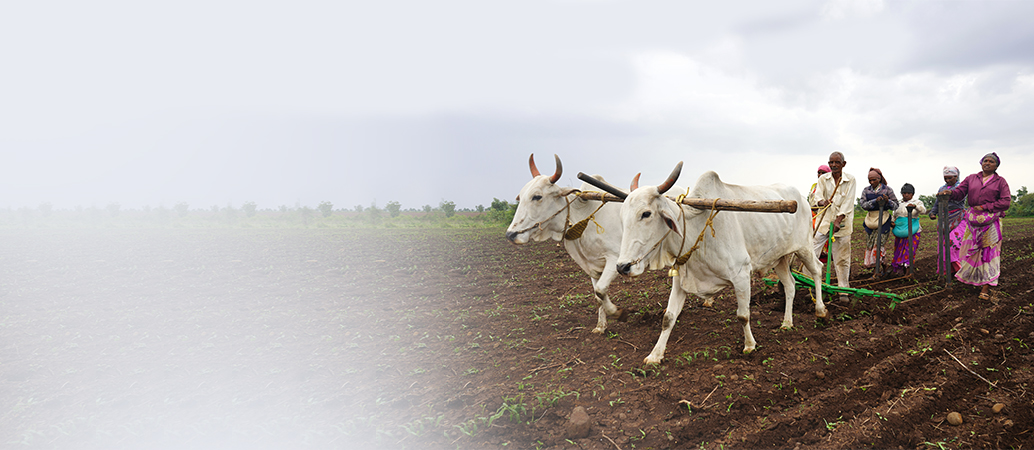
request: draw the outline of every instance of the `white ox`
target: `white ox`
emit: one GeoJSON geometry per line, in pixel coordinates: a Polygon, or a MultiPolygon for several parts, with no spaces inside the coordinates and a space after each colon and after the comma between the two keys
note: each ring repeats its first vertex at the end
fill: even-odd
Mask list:
{"type": "MultiPolygon", "coordinates": [[[[518,206],[514,217],[506,232],[507,239],[518,245],[534,241],[539,242],[547,240],[563,241],[566,251],[584,272],[590,276],[595,296],[601,305],[598,311],[598,324],[592,331],[596,333],[603,333],[606,329],[608,319],[619,319],[624,313],[611,302],[608,293],[609,286],[616,277],[616,269],[622,234],[619,204],[577,198],[577,189],[559,187],[555,184],[562,174],[562,165],[559,157],[555,155],[557,169],[553,176],[540,175],[531,154],[529,165],[533,178],[521,190],[518,196],[518,206]],[[572,223],[577,223],[591,215],[595,218],[595,224],[591,221],[578,239],[565,239],[564,235],[572,223]]],[[[581,190],[590,190],[593,186],[583,183],[581,190]]]]}
{"type": "MultiPolygon", "coordinates": [[[[708,300],[725,287],[732,286],[737,299],[737,317],[743,327],[745,344],[744,353],[751,353],[757,345],[750,328],[751,272],[774,268],[784,288],[786,302],[782,328],[792,328],[792,312],[795,287],[790,265],[792,256],[799,258],[813,279],[820,280],[821,266],[811,245],[811,218],[805,200],[795,188],[782,185],[760,186],[741,186],[723,183],[715,172],[709,171],[700,177],[687,197],[751,200],[795,200],[799,206],[795,213],[721,212],[713,217],[713,238],[710,226],[705,232],[700,246],[678,270],[663,318],[661,334],[653,350],[645,359],[646,364],[660,363],[663,358],[667,341],[684,304],[688,292],[708,300]]],[[[681,161],[664,184],[633,189],[621,207],[623,236],[618,263],[618,273],[634,276],[642,274],[648,265],[669,265],[692,247],[705,227],[711,212],[678,204],[663,194],[671,188],[681,170],[681,161]]],[[[820,286],[816,288],[816,317],[826,317],[820,286]]]]}

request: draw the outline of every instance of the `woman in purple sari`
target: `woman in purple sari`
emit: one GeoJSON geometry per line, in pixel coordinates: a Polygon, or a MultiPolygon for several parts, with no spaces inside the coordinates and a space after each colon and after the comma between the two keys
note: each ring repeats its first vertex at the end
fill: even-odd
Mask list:
{"type": "Polygon", "coordinates": [[[1000,217],[1009,208],[1011,199],[1009,187],[1005,179],[996,173],[1001,159],[994,153],[990,153],[981,158],[981,172],[966,177],[957,187],[943,191],[937,196],[947,196],[953,200],[960,200],[968,195],[967,202],[970,208],[966,210],[960,223],[951,233],[951,239],[960,243],[959,258],[960,267],[955,278],[964,283],[981,287],[979,298],[985,300],[990,299],[989,286],[997,286],[1000,273],[1001,242],[1002,238],[1000,217]]]}

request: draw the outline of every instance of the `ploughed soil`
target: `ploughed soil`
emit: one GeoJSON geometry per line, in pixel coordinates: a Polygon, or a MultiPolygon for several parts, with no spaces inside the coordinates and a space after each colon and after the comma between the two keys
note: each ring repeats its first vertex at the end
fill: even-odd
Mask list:
{"type": "Polygon", "coordinates": [[[656,448],[1029,448],[1034,445],[1034,372],[1034,221],[1007,222],[1001,281],[990,302],[977,299],[978,289],[955,282],[949,288],[936,278],[934,231],[924,234],[914,276],[871,283],[871,273],[858,267],[863,236],[856,233],[852,284],[908,297],[893,308],[888,298],[825,296],[831,315],[817,320],[807,289],[798,289],[792,330],[780,330],[783,294],[757,277],[752,290],[751,323],[759,348],[747,356],[731,290],[723,292],[710,308],[691,297],[673,332],[662,365],[642,364],[658,336],[670,282],[664,271],[614,282],[611,298],[628,314],[601,335],[593,334],[597,307],[589,280],[556,242],[514,246],[505,240],[502,229],[368,230],[292,229],[2,230],[0,239],[0,448],[521,448],[607,449],[656,448]],[[576,406],[588,412],[588,434],[568,424],[576,406]],[[950,424],[949,413],[958,413],[962,424],[950,424]]]}

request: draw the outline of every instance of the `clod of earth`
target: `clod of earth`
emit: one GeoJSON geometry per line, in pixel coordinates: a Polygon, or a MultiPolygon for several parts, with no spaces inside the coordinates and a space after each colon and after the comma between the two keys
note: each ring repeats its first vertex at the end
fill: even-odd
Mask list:
{"type": "Polygon", "coordinates": [[[570,439],[578,439],[588,437],[590,430],[590,418],[585,408],[580,406],[574,408],[567,425],[567,437],[570,439]]]}
{"type": "Polygon", "coordinates": [[[960,413],[956,412],[952,412],[947,415],[947,421],[952,425],[957,426],[963,424],[963,419],[960,413]]]}

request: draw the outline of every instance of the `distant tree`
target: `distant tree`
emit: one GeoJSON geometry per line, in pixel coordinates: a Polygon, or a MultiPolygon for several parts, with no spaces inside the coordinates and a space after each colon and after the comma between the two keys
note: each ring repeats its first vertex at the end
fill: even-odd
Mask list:
{"type": "Polygon", "coordinates": [[[485,208],[484,206],[479,204],[479,205],[476,206],[476,210],[479,214],[480,213],[484,212],[485,208]]]}
{"type": "Polygon", "coordinates": [[[1027,187],[1023,186],[1017,191],[1016,199],[1010,207],[1008,213],[1013,216],[1034,216],[1034,194],[1027,193],[1027,187]]]}
{"type": "Polygon", "coordinates": [[[509,204],[507,201],[498,199],[499,198],[493,198],[491,205],[491,209],[497,211],[504,211],[509,209],[509,204]]]}
{"type": "Polygon", "coordinates": [[[174,208],[177,213],[179,217],[185,217],[189,211],[189,207],[188,203],[184,202],[179,202],[174,205],[174,208]]]}
{"type": "Polygon", "coordinates": [[[452,217],[455,213],[455,202],[442,200],[439,205],[440,209],[444,212],[446,217],[452,217]]]}
{"type": "Polygon", "coordinates": [[[508,203],[507,201],[493,198],[488,215],[490,220],[503,223],[512,221],[517,205],[508,203]]]}
{"type": "Polygon", "coordinates": [[[355,211],[355,212],[359,213],[363,212],[363,206],[361,205],[356,205],[354,209],[355,211]]]}
{"type": "Polygon", "coordinates": [[[936,198],[935,196],[919,195],[919,199],[927,210],[927,211],[931,211],[935,202],[936,198]]]}
{"type": "Polygon", "coordinates": [[[44,217],[48,217],[51,215],[52,211],[52,204],[48,202],[44,202],[39,205],[39,209],[42,216],[44,217]]]}
{"type": "Polygon", "coordinates": [[[1015,202],[1016,201],[1027,194],[1027,190],[1026,186],[1020,186],[1022,187],[1018,190],[1017,190],[1016,194],[1011,196],[1011,200],[1015,202]]]}
{"type": "Polygon", "coordinates": [[[377,207],[375,200],[373,203],[372,201],[370,205],[367,209],[368,214],[369,213],[371,217],[375,218],[379,218],[381,214],[381,210],[377,207]]]}
{"type": "Polygon", "coordinates": [[[223,211],[226,215],[228,219],[232,221],[236,219],[239,211],[230,204],[226,204],[228,205],[223,209],[223,211]]]}
{"type": "Polygon", "coordinates": [[[426,213],[430,213],[432,211],[432,207],[429,205],[425,205],[422,207],[422,211],[426,213]]]}
{"type": "Polygon", "coordinates": [[[156,217],[157,216],[159,220],[167,220],[169,216],[169,210],[162,205],[161,204],[155,209],[156,213],[156,217]]]}
{"type": "Polygon", "coordinates": [[[390,217],[394,218],[399,216],[401,207],[400,203],[396,201],[390,201],[386,204],[385,209],[389,212],[390,217]]]}
{"type": "Polygon", "coordinates": [[[242,204],[241,208],[245,213],[246,217],[254,217],[256,213],[257,209],[257,204],[252,201],[247,201],[242,204]]]}
{"type": "Polygon", "coordinates": [[[120,204],[116,202],[109,204],[106,208],[107,210],[111,216],[112,217],[117,217],[120,211],[120,204]]]}
{"type": "Polygon", "coordinates": [[[278,209],[282,214],[288,212],[289,208],[287,205],[280,205],[278,209]]]}
{"type": "Polygon", "coordinates": [[[328,201],[322,201],[318,206],[318,208],[321,212],[324,218],[330,217],[333,211],[333,204],[328,201]]]}
{"type": "Polygon", "coordinates": [[[211,212],[215,214],[217,214],[220,210],[219,206],[217,205],[212,205],[210,208],[211,212]]]}

